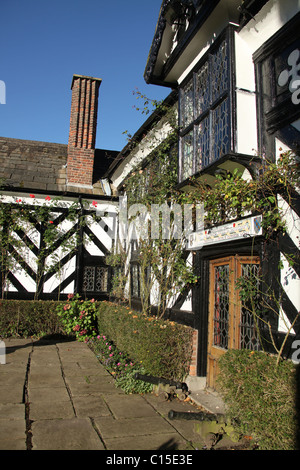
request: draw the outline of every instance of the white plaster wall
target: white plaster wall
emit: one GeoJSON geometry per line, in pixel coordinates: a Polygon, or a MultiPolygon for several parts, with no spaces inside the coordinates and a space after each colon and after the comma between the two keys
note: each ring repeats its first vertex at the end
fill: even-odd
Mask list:
{"type": "Polygon", "coordinates": [[[189,291],[189,292],[186,299],[182,305],[180,310],[187,311],[192,311],[192,291],[189,291]]]}
{"type": "Polygon", "coordinates": [[[283,267],[281,271],[281,283],[287,295],[297,311],[299,311],[300,307],[300,279],[295,271],[292,266],[290,266],[288,261],[285,256],[281,252],[281,261],[283,267]]]}
{"type": "MultiPolygon", "coordinates": [[[[93,238],[100,240],[103,245],[110,251],[112,244],[112,239],[110,235],[105,231],[99,223],[94,221],[91,217],[87,217],[88,226],[93,234],[93,238]]],[[[88,252],[93,256],[106,256],[96,245],[90,237],[84,237],[84,245],[88,252]]]]}
{"type": "MultiPolygon", "coordinates": [[[[50,293],[60,285],[64,280],[65,279],[75,271],[76,267],[76,256],[73,256],[62,268],[58,273],[53,274],[49,280],[45,282],[44,287],[44,293],[50,293]]],[[[73,293],[74,291],[74,282],[73,282],[62,291],[62,293],[73,293]]]]}
{"type": "Polygon", "coordinates": [[[287,22],[300,11],[300,0],[270,0],[252,20],[248,22],[246,26],[241,31],[239,34],[241,38],[246,42],[252,54],[287,22]]]}
{"type": "Polygon", "coordinates": [[[256,104],[256,98],[255,94],[237,90],[236,93],[236,117],[237,121],[236,138],[236,152],[239,153],[249,155],[256,155],[258,146],[257,135],[257,127],[256,104]]]}
{"type": "MultiPolygon", "coordinates": [[[[300,311],[300,278],[290,264],[282,252],[280,256],[282,267],[280,274],[280,282],[288,297],[297,311],[300,311]]],[[[295,245],[299,250],[300,246],[300,220],[296,213],[282,197],[278,194],[278,206],[285,221],[286,221],[287,233],[295,245]]],[[[281,309],[278,325],[278,330],[282,332],[286,333],[290,327],[290,324],[282,309],[281,309]]],[[[285,144],[278,139],[276,139],[276,161],[282,152],[290,150],[285,144]]]]}
{"type": "Polygon", "coordinates": [[[239,153],[253,155],[258,148],[257,137],[257,119],[256,106],[255,83],[255,71],[252,56],[252,51],[244,37],[244,40],[236,31],[235,36],[235,61],[236,67],[235,71],[236,79],[236,108],[237,132],[236,136],[237,140],[236,145],[236,151],[239,153]]]}
{"type": "Polygon", "coordinates": [[[255,69],[252,57],[255,52],[288,21],[299,11],[300,5],[300,0],[271,0],[260,11],[239,33],[235,33],[236,86],[237,120],[237,152],[252,155],[258,148],[257,135],[256,98],[255,92],[256,88],[255,81],[255,69]]]}
{"type": "MultiPolygon", "coordinates": [[[[19,263],[15,260],[15,263],[13,269],[11,269],[11,271],[14,275],[17,280],[21,283],[28,292],[35,292],[36,290],[36,284],[34,280],[25,272],[19,263]]],[[[14,286],[9,285],[8,291],[14,291],[16,290],[12,287],[14,286]]]]}
{"type": "Polygon", "coordinates": [[[113,186],[117,189],[119,186],[130,173],[148,157],[159,144],[163,142],[172,131],[173,129],[169,123],[162,120],[155,128],[151,130],[148,134],[132,151],[124,160],[118,167],[114,174],[111,177],[113,186]]]}

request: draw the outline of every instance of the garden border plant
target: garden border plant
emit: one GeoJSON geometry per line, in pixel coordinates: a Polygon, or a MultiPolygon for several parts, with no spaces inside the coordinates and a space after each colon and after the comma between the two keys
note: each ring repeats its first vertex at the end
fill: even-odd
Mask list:
{"type": "Polygon", "coordinates": [[[90,338],[86,342],[99,360],[111,374],[114,378],[116,387],[124,390],[126,394],[133,393],[141,394],[146,393],[150,393],[153,389],[152,385],[142,381],[137,381],[134,374],[139,373],[144,374],[145,370],[142,365],[132,361],[128,356],[118,349],[112,341],[106,336],[100,333],[97,337],[90,338]]]}
{"type": "Polygon", "coordinates": [[[98,304],[94,299],[86,300],[82,299],[79,294],[69,294],[68,297],[67,302],[59,303],[56,309],[57,314],[61,321],[67,334],[75,336],[78,341],[86,341],[90,338],[97,336],[97,312],[98,304]]]}
{"type": "Polygon", "coordinates": [[[169,321],[165,321],[136,312],[124,305],[120,305],[107,301],[84,300],[78,295],[69,295],[67,302],[60,302],[57,308],[57,314],[65,332],[80,341],[85,341],[91,348],[102,363],[116,379],[116,386],[120,387],[128,393],[146,393],[152,390],[152,385],[144,382],[135,380],[134,376],[137,372],[144,375],[152,375],[181,381],[187,376],[192,353],[191,341],[192,337],[192,329],[169,321]]]}
{"type": "Polygon", "coordinates": [[[128,356],[116,348],[115,344],[104,335],[99,332],[97,323],[98,317],[98,313],[101,303],[93,299],[87,300],[82,299],[78,294],[74,295],[70,293],[66,302],[60,303],[56,310],[67,334],[72,335],[79,341],[84,341],[91,349],[99,360],[112,375],[116,381],[116,386],[121,388],[127,393],[146,393],[153,389],[146,384],[137,382],[133,379],[136,372],[144,372],[143,368],[130,360],[128,356]]]}

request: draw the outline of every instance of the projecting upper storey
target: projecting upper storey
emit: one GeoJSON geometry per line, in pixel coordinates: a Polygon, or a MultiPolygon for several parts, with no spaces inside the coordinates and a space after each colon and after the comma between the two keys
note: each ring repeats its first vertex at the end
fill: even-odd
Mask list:
{"type": "Polygon", "coordinates": [[[144,75],[146,82],[178,89],[179,141],[179,183],[183,184],[191,176],[213,171],[218,167],[230,171],[238,166],[249,169],[255,155],[265,154],[271,159],[275,154],[275,132],[284,130],[285,135],[279,138],[293,149],[299,144],[299,106],[296,102],[299,85],[294,76],[299,77],[299,31],[300,25],[299,0],[165,0],[162,4],[144,75]],[[291,88],[295,82],[297,86],[293,92],[295,96],[291,99],[291,88]],[[286,70],[287,80],[283,78],[286,70]],[[293,73],[288,72],[292,66],[293,73]]]}
{"type": "Polygon", "coordinates": [[[266,0],[163,0],[154,36],[145,70],[144,77],[147,83],[162,85],[170,87],[176,86],[182,76],[197,57],[200,51],[207,49],[222,30],[230,23],[241,26],[245,25],[267,2],[266,0]]]}

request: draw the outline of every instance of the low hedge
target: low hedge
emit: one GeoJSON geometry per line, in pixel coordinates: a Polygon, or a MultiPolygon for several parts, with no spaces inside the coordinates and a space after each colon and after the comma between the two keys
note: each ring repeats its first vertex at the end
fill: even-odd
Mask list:
{"type": "Polygon", "coordinates": [[[0,300],[0,337],[19,336],[26,337],[59,334],[63,333],[63,327],[61,321],[57,315],[56,308],[59,302],[55,301],[29,300],[0,300]]]}
{"type": "Polygon", "coordinates": [[[98,310],[98,329],[100,333],[106,335],[113,341],[117,348],[127,354],[132,360],[140,363],[144,368],[147,374],[159,377],[181,381],[188,375],[192,352],[192,329],[174,322],[160,320],[155,317],[149,317],[141,313],[132,310],[128,307],[106,301],[100,303],[98,310]]]}
{"type": "Polygon", "coordinates": [[[259,449],[268,450],[293,450],[299,448],[299,401],[299,365],[295,365],[290,361],[281,361],[276,368],[276,357],[262,352],[256,352],[244,350],[229,350],[219,361],[220,371],[218,382],[221,393],[228,408],[228,413],[235,422],[239,431],[244,434],[250,434],[259,449]]]}

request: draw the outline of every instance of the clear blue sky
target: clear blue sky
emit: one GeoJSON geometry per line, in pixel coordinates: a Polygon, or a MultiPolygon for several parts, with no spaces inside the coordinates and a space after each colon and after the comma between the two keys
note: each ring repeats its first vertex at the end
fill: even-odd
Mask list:
{"type": "Polygon", "coordinates": [[[143,77],[145,67],[154,34],[162,0],[0,0],[0,80],[4,81],[6,89],[6,104],[0,104],[0,136],[42,141],[62,143],[68,143],[71,96],[70,87],[74,73],[102,78],[102,83],[100,88],[96,147],[120,151],[127,143],[126,136],[121,133],[127,130],[133,134],[147,118],[132,107],[142,103],[132,94],[136,88],[151,98],[159,100],[164,98],[172,91],[167,88],[146,84],[143,77]]]}

